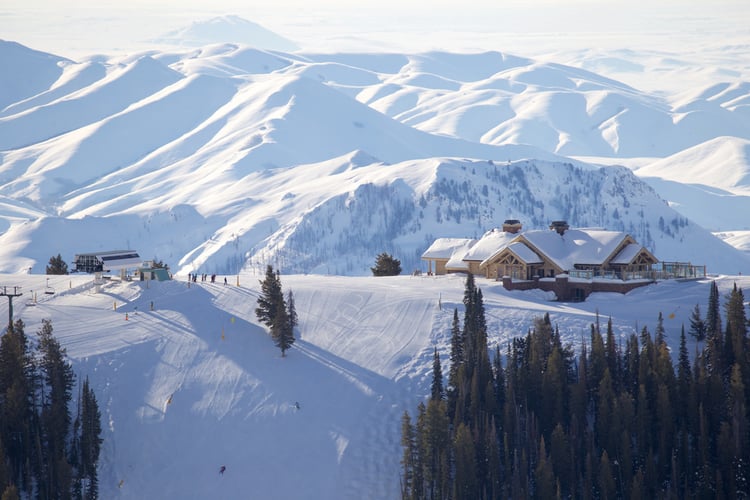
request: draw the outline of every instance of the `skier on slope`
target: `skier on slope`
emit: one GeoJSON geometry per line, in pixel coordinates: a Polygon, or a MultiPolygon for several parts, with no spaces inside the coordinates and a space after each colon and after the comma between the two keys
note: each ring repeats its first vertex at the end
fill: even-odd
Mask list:
{"type": "Polygon", "coordinates": [[[223,475],[226,469],[226,466],[224,465],[222,465],[219,470],[220,475],[223,475]]]}

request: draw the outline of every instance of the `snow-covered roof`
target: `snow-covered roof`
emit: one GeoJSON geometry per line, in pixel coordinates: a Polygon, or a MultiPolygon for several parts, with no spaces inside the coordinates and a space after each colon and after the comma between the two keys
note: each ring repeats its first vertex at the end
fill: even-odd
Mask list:
{"type": "Polygon", "coordinates": [[[543,230],[527,231],[522,235],[527,241],[541,252],[562,270],[574,269],[575,264],[594,265],[601,265],[628,236],[625,232],[594,229],[570,229],[561,234],[551,230],[543,230]]]}
{"type": "Polygon", "coordinates": [[[478,261],[482,262],[494,255],[499,251],[503,249],[522,233],[511,233],[500,230],[502,229],[495,228],[485,233],[482,237],[463,257],[464,260],[471,261],[478,261]]]}
{"type": "Polygon", "coordinates": [[[525,244],[521,242],[514,242],[507,246],[508,250],[512,252],[522,261],[527,264],[532,264],[543,263],[543,259],[536,253],[532,250],[525,244]]]}
{"type": "Polygon", "coordinates": [[[626,265],[631,263],[643,249],[643,246],[636,243],[631,243],[625,247],[612,259],[611,264],[619,264],[626,265]]]}
{"type": "Polygon", "coordinates": [[[458,238],[438,238],[433,243],[422,255],[422,259],[450,259],[454,254],[459,253],[462,255],[478,241],[476,239],[458,238]]]}

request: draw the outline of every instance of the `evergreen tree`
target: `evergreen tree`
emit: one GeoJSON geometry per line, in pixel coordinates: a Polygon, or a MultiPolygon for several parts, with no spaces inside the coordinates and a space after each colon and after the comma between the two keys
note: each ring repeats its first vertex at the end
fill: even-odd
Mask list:
{"type": "Polygon", "coordinates": [[[663,317],[662,312],[659,312],[657,323],[655,330],[655,338],[654,342],[657,347],[665,343],[665,330],[663,322],[663,317]]]}
{"type": "Polygon", "coordinates": [[[451,340],[450,363],[447,391],[448,409],[450,415],[454,415],[456,410],[456,401],[458,396],[459,380],[459,370],[463,363],[464,359],[464,351],[463,353],[464,341],[458,315],[458,310],[454,308],[453,320],[451,330],[451,340]]]}
{"type": "Polygon", "coordinates": [[[534,473],[534,493],[533,498],[541,500],[553,499],[555,497],[556,483],[552,466],[549,461],[547,456],[544,437],[541,437],[538,454],[539,458],[534,473]]]}
{"type": "Polygon", "coordinates": [[[433,365],[433,374],[431,388],[431,400],[442,400],[446,397],[443,388],[443,378],[439,355],[436,347],[434,348],[433,365]]]}
{"type": "Polygon", "coordinates": [[[447,497],[450,490],[450,438],[449,423],[445,401],[438,399],[429,399],[424,416],[424,425],[419,429],[422,434],[418,439],[421,444],[420,450],[422,454],[421,460],[423,467],[424,493],[426,498],[433,498],[438,499],[447,497]]]}
{"type": "Polygon", "coordinates": [[[265,278],[260,281],[261,289],[260,295],[257,301],[258,306],[255,311],[257,319],[270,328],[273,324],[278,312],[279,305],[284,303],[281,284],[278,272],[274,272],[273,267],[268,265],[266,271],[265,278]]]}
{"type": "Polygon", "coordinates": [[[600,494],[599,498],[603,500],[613,500],[617,498],[615,481],[613,472],[609,457],[606,450],[601,453],[599,468],[599,488],[600,494]]]}
{"type": "Polygon", "coordinates": [[[287,303],[287,313],[291,328],[293,329],[298,325],[299,319],[297,313],[292,290],[288,291],[286,305],[287,303]]]}
{"type": "Polygon", "coordinates": [[[295,342],[294,329],[298,322],[293,295],[290,290],[288,295],[289,301],[285,300],[278,271],[274,272],[273,267],[268,264],[264,280],[260,280],[261,292],[257,300],[258,306],[255,311],[257,319],[269,327],[270,334],[276,346],[280,348],[283,358],[285,353],[295,342]]]}
{"type": "Polygon", "coordinates": [[[707,348],[706,353],[708,373],[713,373],[720,374],[723,370],[723,343],[721,321],[719,307],[719,296],[718,287],[715,281],[711,281],[707,313],[705,322],[706,328],[707,348]]]}
{"type": "Polygon", "coordinates": [[[79,498],[94,499],[98,497],[98,486],[96,480],[96,468],[101,440],[100,416],[93,393],[86,383],[81,396],[75,425],[71,426],[70,401],[75,377],[67,360],[65,351],[54,336],[51,321],[43,319],[35,351],[31,351],[25,335],[23,322],[18,319],[0,340],[0,488],[6,498],[33,498],[56,499],[79,498]],[[86,467],[88,477],[85,490],[81,489],[80,473],[86,467]]]}
{"type": "Polygon", "coordinates": [[[682,424],[686,424],[688,417],[691,412],[691,406],[690,395],[692,388],[692,380],[689,356],[686,343],[685,331],[683,326],[680,338],[677,381],[677,408],[682,408],[687,411],[678,412],[678,418],[682,424]]]}
{"type": "Polygon", "coordinates": [[[570,445],[568,435],[564,430],[559,422],[551,434],[550,460],[555,477],[559,480],[563,495],[570,493],[573,482],[572,474],[574,469],[574,464],[571,459],[573,454],[570,445]]]}
{"type": "Polygon", "coordinates": [[[275,308],[276,312],[271,325],[270,332],[275,344],[282,351],[282,357],[284,357],[286,352],[293,344],[295,340],[292,325],[287,313],[287,308],[282,295],[281,295],[278,303],[275,308]]]}
{"type": "MultiPolygon", "coordinates": [[[[591,328],[590,348],[584,340],[578,358],[561,346],[559,330],[552,330],[548,315],[537,319],[527,334],[509,341],[504,368],[498,348],[489,364],[482,295],[469,277],[464,295],[465,317],[462,331],[455,310],[451,341],[452,374],[448,402],[455,401],[455,411],[447,410],[444,400],[431,396],[427,406],[420,402],[416,445],[422,489],[410,498],[595,498],[742,498],[750,486],[750,421],[748,412],[750,351],[743,297],[737,287],[725,298],[726,331],[708,335],[706,344],[696,351],[691,368],[684,325],[681,330],[679,351],[673,363],[660,313],[653,340],[646,326],[628,338],[623,350],[616,347],[610,322],[604,342],[597,321],[591,328]],[[445,441],[451,437],[447,453],[436,443],[445,441]],[[732,361],[722,372],[715,368],[732,361]],[[485,365],[489,366],[489,376],[484,375],[485,365]]],[[[439,394],[439,358],[434,350],[432,394],[439,394]]],[[[711,297],[717,296],[714,282],[711,297]]]]}
{"type": "Polygon", "coordinates": [[[456,431],[454,447],[455,451],[455,474],[453,491],[453,498],[456,500],[473,500],[480,498],[479,489],[476,473],[476,455],[475,446],[469,428],[463,423],[459,423],[456,431]]]}
{"type": "Polygon", "coordinates": [[[375,267],[371,267],[372,276],[396,276],[402,273],[401,264],[400,260],[396,259],[388,253],[383,252],[376,257],[375,267]]]}
{"type": "Polygon", "coordinates": [[[10,484],[12,485],[7,486],[3,492],[2,497],[0,497],[0,500],[20,500],[19,492],[17,488],[14,484],[10,484]]]}
{"type": "Polygon", "coordinates": [[[98,481],[97,466],[102,442],[101,433],[101,416],[96,397],[90,386],[88,377],[84,380],[81,398],[81,426],[78,477],[84,482],[83,495],[84,500],[96,500],[98,496],[98,481]]]}
{"type": "Polygon", "coordinates": [[[71,423],[69,406],[74,379],[74,375],[72,369],[65,359],[66,352],[52,334],[52,325],[50,320],[42,320],[42,327],[38,333],[39,338],[40,368],[45,385],[41,395],[42,405],[40,420],[41,424],[41,451],[44,463],[38,485],[40,493],[46,498],[67,498],[66,492],[70,492],[72,483],[72,471],[67,459],[67,438],[71,423]]]}
{"type": "MultiPolygon", "coordinates": [[[[741,289],[739,289],[735,283],[725,303],[726,315],[726,320],[725,351],[724,358],[729,370],[735,362],[746,364],[745,353],[747,350],[747,318],[745,312],[744,295],[741,289]]],[[[745,373],[746,376],[750,375],[745,373]]]]}
{"type": "Polygon", "coordinates": [[[689,334],[694,337],[697,341],[701,341],[705,340],[706,336],[706,322],[701,318],[700,308],[699,304],[696,304],[693,309],[690,318],[690,327],[689,334]]]}
{"type": "Polygon", "coordinates": [[[401,496],[403,500],[418,498],[415,489],[415,483],[416,467],[418,452],[416,448],[416,441],[414,428],[411,423],[411,418],[406,410],[402,416],[401,443],[403,450],[401,462],[402,469],[401,480],[401,496]]]}
{"type": "Polygon", "coordinates": [[[46,267],[46,275],[64,275],[68,274],[68,267],[66,263],[62,258],[60,254],[57,255],[50,258],[49,263],[46,267]]]}
{"type": "Polygon", "coordinates": [[[0,439],[3,445],[7,468],[8,483],[16,485],[20,490],[27,491],[30,487],[32,470],[31,465],[32,439],[34,415],[33,401],[34,373],[34,365],[27,338],[23,321],[18,319],[0,339],[0,439]]]}

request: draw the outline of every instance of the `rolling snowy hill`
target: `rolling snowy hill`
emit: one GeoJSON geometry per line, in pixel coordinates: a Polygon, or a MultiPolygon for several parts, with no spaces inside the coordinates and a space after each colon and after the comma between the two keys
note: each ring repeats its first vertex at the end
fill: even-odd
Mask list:
{"type": "Polygon", "coordinates": [[[567,219],[572,226],[598,226],[629,231],[660,258],[706,264],[711,272],[733,273],[750,267],[747,255],[720,241],[708,231],[746,230],[747,146],[750,134],[746,113],[746,86],[723,85],[682,97],[679,106],[585,70],[494,52],[467,54],[288,54],[229,44],[76,62],[31,50],[12,42],[0,42],[0,61],[37,86],[23,86],[6,72],[0,79],[7,96],[0,114],[0,193],[3,197],[0,271],[41,270],[51,255],[62,254],[69,262],[75,253],[119,247],[135,247],[143,256],[163,259],[178,271],[235,273],[244,266],[276,265],[289,272],[367,274],[375,254],[386,250],[399,256],[408,272],[421,266],[419,257],[435,237],[475,237],[513,217],[530,229],[545,227],[552,219],[567,219]],[[597,156],[597,164],[612,165],[629,156],[665,156],[634,171],[658,190],[654,191],[624,168],[598,167],[560,155],[597,156]],[[728,183],[733,195],[714,203],[728,183]],[[707,174],[709,163],[722,170],[722,176],[707,174]],[[706,120],[721,127],[705,127],[706,120]]]}

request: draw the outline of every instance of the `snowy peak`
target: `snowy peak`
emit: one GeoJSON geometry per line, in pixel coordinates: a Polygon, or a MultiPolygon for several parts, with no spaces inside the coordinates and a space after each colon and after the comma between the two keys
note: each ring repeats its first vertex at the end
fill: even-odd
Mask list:
{"type": "Polygon", "coordinates": [[[172,31],[154,40],[154,42],[182,46],[200,46],[215,43],[236,43],[249,45],[255,47],[286,52],[292,52],[300,49],[295,43],[255,23],[235,15],[226,15],[200,21],[196,21],[184,28],[172,31]]]}
{"type": "Polygon", "coordinates": [[[0,111],[10,104],[22,101],[37,94],[51,87],[63,71],[63,66],[71,61],[63,58],[31,49],[15,42],[0,39],[0,61],[2,61],[2,71],[0,71],[0,111]]]}

